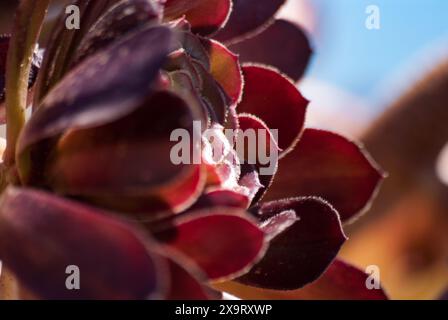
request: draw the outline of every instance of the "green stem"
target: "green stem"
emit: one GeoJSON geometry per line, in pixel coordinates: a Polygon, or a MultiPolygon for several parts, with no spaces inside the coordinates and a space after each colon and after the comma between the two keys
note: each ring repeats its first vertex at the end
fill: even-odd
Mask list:
{"type": "Polygon", "coordinates": [[[12,37],[10,43],[7,59],[6,74],[6,109],[7,131],[7,146],[4,155],[4,164],[6,168],[10,168],[14,166],[16,145],[19,134],[25,123],[25,110],[27,105],[28,83],[32,61],[32,58],[49,4],[51,0],[21,0],[16,12],[12,37]]]}

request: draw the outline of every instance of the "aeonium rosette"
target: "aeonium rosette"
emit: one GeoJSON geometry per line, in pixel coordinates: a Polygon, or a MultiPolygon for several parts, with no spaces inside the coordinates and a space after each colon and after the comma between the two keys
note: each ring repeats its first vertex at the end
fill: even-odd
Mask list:
{"type": "Polygon", "coordinates": [[[216,284],[231,280],[253,287],[280,290],[298,289],[319,278],[334,277],[334,273],[354,273],[347,287],[353,297],[385,298],[383,291],[369,292],[364,286],[365,274],[334,258],[346,239],[341,226],[366,208],[384,175],[360,146],[334,133],[304,127],[307,102],[294,84],[303,74],[311,52],[307,38],[300,28],[290,22],[271,19],[285,1],[203,0],[127,1],[77,1],[81,14],[82,28],[68,31],[63,24],[64,14],[50,37],[35,89],[32,116],[22,131],[17,146],[15,164],[18,180],[4,191],[0,205],[0,258],[25,286],[40,298],[206,299],[219,297],[216,284]],[[199,157],[199,161],[173,161],[173,151],[180,146],[172,134],[177,130],[196,137],[180,152],[199,157]],[[68,265],[78,265],[82,275],[81,290],[66,290],[65,271],[68,265]],[[256,149],[236,148],[247,130],[265,133],[256,137],[256,149]],[[226,152],[217,156],[212,147],[218,142],[226,152]],[[268,150],[268,164],[260,158],[260,149],[268,150]],[[288,50],[279,51],[276,46],[287,42],[288,50]],[[237,133],[230,139],[224,134],[227,129],[237,133]]]}

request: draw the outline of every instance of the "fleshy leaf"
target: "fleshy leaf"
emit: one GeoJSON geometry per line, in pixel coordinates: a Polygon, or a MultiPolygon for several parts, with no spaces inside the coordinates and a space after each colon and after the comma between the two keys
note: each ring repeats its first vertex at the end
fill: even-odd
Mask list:
{"type": "Polygon", "coordinates": [[[229,97],[226,94],[224,90],[218,82],[214,78],[210,73],[210,72],[206,70],[202,64],[196,61],[193,61],[193,64],[200,77],[202,78],[202,87],[201,94],[204,102],[207,106],[209,110],[212,121],[222,124],[226,121],[227,116],[229,107],[228,102],[229,97]]]}
{"type": "Polygon", "coordinates": [[[229,19],[225,27],[214,37],[220,41],[231,42],[241,40],[257,32],[260,32],[260,29],[271,21],[276,13],[285,2],[287,0],[233,0],[233,8],[229,19]]]}
{"type": "Polygon", "coordinates": [[[271,184],[278,169],[279,151],[278,145],[266,124],[256,117],[249,114],[239,114],[238,120],[241,131],[237,138],[237,149],[241,162],[245,164],[242,167],[242,175],[243,177],[251,173],[252,169],[256,171],[261,186],[252,199],[252,203],[258,202],[262,197],[271,184]],[[250,132],[254,132],[256,137],[253,143],[256,147],[248,145],[252,142],[246,142],[245,147],[246,146],[245,150],[239,150],[239,144],[242,143],[245,136],[250,137],[250,132]]]}
{"type": "Polygon", "coordinates": [[[248,62],[251,63],[259,63],[275,67],[295,81],[299,80],[303,75],[310,59],[312,51],[307,37],[303,30],[298,26],[285,20],[277,20],[261,33],[254,37],[231,46],[228,48],[238,54],[242,63],[248,62]]]}
{"type": "Polygon", "coordinates": [[[373,300],[387,300],[388,296],[382,288],[378,289],[368,289],[366,283],[369,276],[357,268],[350,265],[336,258],[319,279],[303,288],[292,291],[285,291],[262,289],[249,286],[234,282],[228,282],[218,286],[221,289],[236,295],[242,299],[257,300],[263,299],[276,300],[373,300]]]}
{"type": "Polygon", "coordinates": [[[151,22],[156,22],[160,19],[161,11],[158,4],[152,1],[142,0],[128,0],[119,2],[108,10],[91,28],[79,45],[74,59],[71,66],[76,65],[87,57],[106,47],[115,41],[138,29],[151,22]]]}
{"type": "Polygon", "coordinates": [[[388,297],[382,288],[378,289],[367,289],[366,282],[369,275],[368,275],[354,266],[350,265],[343,261],[336,259],[319,279],[313,283],[294,293],[294,298],[298,299],[343,300],[387,300],[388,297]]]}
{"type": "Polygon", "coordinates": [[[195,203],[189,210],[197,210],[206,208],[221,207],[239,208],[246,209],[249,205],[249,199],[247,195],[232,190],[220,189],[212,190],[202,194],[195,203]]]}
{"type": "Polygon", "coordinates": [[[257,226],[244,216],[244,211],[224,207],[208,210],[191,212],[187,215],[176,219],[174,223],[174,230],[169,230],[158,234],[157,239],[168,239],[166,244],[170,247],[181,252],[192,259],[206,274],[210,280],[214,280],[236,276],[244,272],[257,261],[264,252],[265,246],[264,234],[257,226]]]}
{"type": "Polygon", "coordinates": [[[280,161],[279,168],[274,181],[266,195],[266,199],[273,200],[279,197],[306,196],[316,196],[321,197],[330,203],[339,213],[343,222],[352,218],[357,214],[367,209],[384,175],[363,148],[341,136],[327,131],[312,129],[306,129],[294,151],[280,161]]]}
{"type": "Polygon", "coordinates": [[[265,67],[257,66],[247,65],[243,67],[243,74],[245,83],[243,96],[241,101],[237,108],[238,113],[247,113],[255,115],[265,122],[268,127],[272,130],[278,130],[278,145],[282,150],[281,157],[288,153],[297,141],[303,129],[308,102],[300,93],[291,81],[274,70],[265,67]]]}
{"type": "Polygon", "coordinates": [[[231,100],[231,104],[236,104],[241,97],[243,89],[243,80],[238,57],[223,45],[216,41],[212,40],[203,40],[203,43],[209,55],[210,67],[210,72],[222,87],[231,100]]]}
{"type": "Polygon", "coordinates": [[[202,42],[200,38],[188,31],[181,31],[181,41],[180,45],[188,54],[191,58],[202,64],[202,65],[206,70],[210,70],[210,65],[209,56],[206,50],[202,44],[202,42]]]}
{"type": "Polygon", "coordinates": [[[338,214],[330,205],[317,198],[296,198],[294,199],[280,200],[262,204],[252,210],[259,220],[261,229],[271,238],[268,251],[260,262],[253,267],[251,271],[238,280],[242,283],[261,288],[281,290],[293,290],[301,287],[317,279],[324,271],[335,257],[346,238],[343,232],[338,214]]]}
{"type": "MultiPolygon", "coordinates": [[[[200,165],[178,164],[171,159],[173,149],[179,142],[169,140],[173,131],[183,129],[190,137],[194,136],[193,120],[197,119],[184,100],[169,92],[158,92],[149,97],[142,107],[129,115],[109,124],[89,129],[69,131],[61,137],[45,162],[45,169],[40,172],[43,185],[67,195],[84,197],[100,204],[107,199],[108,208],[114,198],[121,202],[128,197],[141,198],[147,203],[154,198],[166,203],[171,210],[176,212],[189,205],[194,197],[198,194],[202,179],[200,165]],[[152,119],[157,119],[157,123],[153,122],[152,119]]],[[[200,153],[200,145],[188,145],[192,157],[194,152],[200,153]]],[[[32,184],[37,184],[40,180],[32,180],[32,184]]],[[[120,205],[119,210],[126,209],[120,205]]],[[[134,206],[138,207],[139,200],[134,206]]]]}
{"type": "Polygon", "coordinates": [[[165,15],[165,20],[173,20],[185,16],[188,21],[191,25],[193,32],[203,35],[207,35],[215,32],[221,28],[227,20],[231,9],[231,0],[166,0],[164,15],[165,15]]]}
{"type": "Polygon", "coordinates": [[[93,24],[97,22],[103,14],[120,0],[77,0],[72,3],[79,8],[80,16],[82,22],[79,29],[68,29],[66,26],[67,15],[64,9],[62,10],[52,31],[45,46],[45,56],[42,64],[42,68],[36,86],[36,91],[34,98],[33,109],[36,109],[40,104],[42,100],[47,94],[61,79],[65,75],[69,69],[69,65],[77,51],[80,42],[93,24]]]}
{"type": "Polygon", "coordinates": [[[172,252],[168,252],[171,259],[169,259],[170,281],[170,285],[166,299],[169,300],[208,300],[214,298],[218,298],[216,292],[205,286],[206,278],[198,267],[189,262],[186,258],[179,256],[172,252]]]}
{"type": "Polygon", "coordinates": [[[90,207],[43,192],[31,189],[15,188],[9,187],[2,196],[0,210],[0,256],[4,263],[13,271],[23,284],[44,299],[140,299],[160,296],[160,281],[163,277],[162,260],[149,252],[147,246],[129,225],[110,217],[106,213],[90,207]],[[82,284],[79,290],[66,290],[66,268],[72,265],[77,266],[81,274],[82,284]]]}
{"type": "Polygon", "coordinates": [[[22,151],[33,143],[59,134],[68,128],[77,129],[92,127],[113,121],[130,113],[140,106],[147,97],[163,63],[171,47],[173,37],[169,29],[162,27],[156,27],[145,29],[127,38],[87,59],[64,78],[47,96],[38,112],[34,113],[21,137],[18,150],[22,151]],[[152,45],[157,42],[157,46],[152,45]]]}

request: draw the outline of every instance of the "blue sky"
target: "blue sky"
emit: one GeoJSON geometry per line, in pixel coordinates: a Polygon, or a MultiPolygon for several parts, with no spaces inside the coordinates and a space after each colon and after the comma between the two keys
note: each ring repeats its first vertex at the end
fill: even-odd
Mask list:
{"type": "Polygon", "coordinates": [[[312,0],[318,7],[320,14],[322,33],[323,37],[315,43],[317,51],[312,65],[309,71],[309,75],[334,84],[364,98],[374,100],[380,86],[404,65],[409,63],[418,53],[435,44],[448,43],[448,0],[312,0]],[[365,10],[368,5],[376,5],[380,8],[381,18],[381,30],[368,30],[365,26],[366,15],[365,10]]]}

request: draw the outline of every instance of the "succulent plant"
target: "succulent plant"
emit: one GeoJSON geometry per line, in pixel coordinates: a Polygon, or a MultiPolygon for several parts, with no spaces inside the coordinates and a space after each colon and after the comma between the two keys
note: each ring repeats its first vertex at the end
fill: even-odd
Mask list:
{"type": "MultiPolygon", "coordinates": [[[[292,22],[272,19],[285,1],[205,0],[172,0],[160,1],[138,0],[85,0],[74,2],[80,7],[82,26],[77,30],[66,30],[62,15],[49,38],[34,91],[32,116],[20,130],[20,137],[10,133],[3,169],[4,189],[0,202],[0,258],[26,288],[40,298],[136,299],[151,298],[178,299],[220,298],[219,283],[233,281],[248,287],[287,291],[300,288],[319,279],[331,291],[343,285],[347,297],[381,299],[387,298],[382,290],[368,290],[364,284],[367,274],[335,258],[346,239],[342,225],[353,220],[367,208],[384,176],[383,172],[360,145],[333,132],[304,128],[307,102],[294,84],[303,74],[311,54],[311,47],[305,33],[292,22]],[[170,137],[173,130],[182,129],[192,135],[202,135],[193,124],[197,121],[203,130],[212,129],[219,134],[226,129],[263,129],[269,132],[262,143],[278,151],[272,174],[261,174],[262,162],[247,164],[234,150],[217,162],[208,161],[207,139],[189,146],[202,157],[200,163],[174,164],[169,155],[176,144],[170,137]],[[79,290],[67,290],[65,269],[70,265],[79,266],[83,283],[79,290]],[[284,44],[287,50],[277,49],[284,44]]],[[[3,37],[0,44],[0,80],[4,79],[6,56],[3,37]]],[[[16,20],[26,19],[31,3],[22,0],[16,20]]],[[[15,93],[6,90],[6,113],[13,115],[14,103],[7,98],[15,93]]],[[[17,121],[7,120],[8,131],[17,132],[17,121]]],[[[12,41],[28,29],[17,28],[12,41]]],[[[11,70],[21,70],[8,59],[11,70]]],[[[226,141],[232,148],[236,141],[226,141]]]]}

